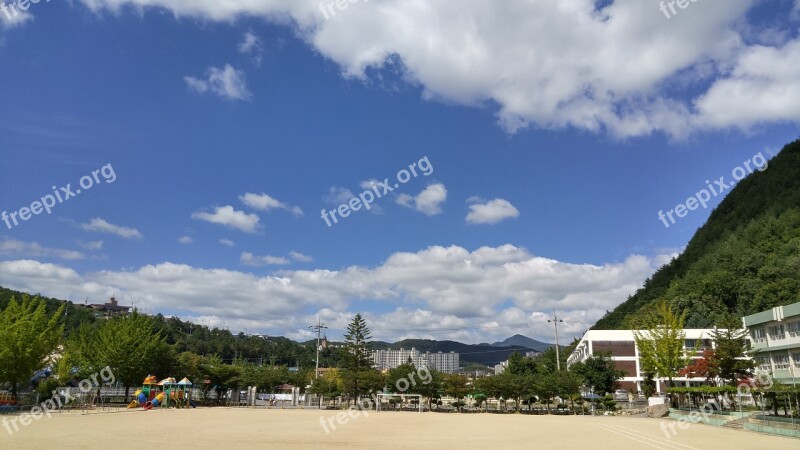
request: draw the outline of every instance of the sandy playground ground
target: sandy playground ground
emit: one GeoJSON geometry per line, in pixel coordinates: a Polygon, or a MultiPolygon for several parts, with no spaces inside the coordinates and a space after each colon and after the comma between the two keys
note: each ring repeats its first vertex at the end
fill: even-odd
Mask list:
{"type": "Polygon", "coordinates": [[[338,411],[261,409],[200,408],[191,410],[161,410],[82,415],[78,413],[53,414],[33,422],[11,435],[0,427],[0,449],[78,448],[83,449],[200,448],[228,449],[269,447],[284,449],[355,448],[376,449],[383,448],[484,449],[488,448],[609,449],[676,449],[680,450],[731,449],[799,449],[799,440],[694,424],[684,431],[679,429],[668,439],[661,427],[661,419],[617,417],[547,416],[394,412],[363,412],[341,424],[335,420],[338,411]],[[327,423],[328,433],[319,422],[321,417],[327,423]]]}

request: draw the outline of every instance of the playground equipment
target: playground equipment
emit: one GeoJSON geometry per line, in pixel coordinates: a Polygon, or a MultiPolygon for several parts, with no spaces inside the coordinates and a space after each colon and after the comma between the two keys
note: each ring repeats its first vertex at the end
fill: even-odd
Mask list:
{"type": "Polygon", "coordinates": [[[170,377],[160,381],[154,376],[148,375],[144,381],[142,389],[138,390],[134,393],[136,400],[132,401],[128,406],[129,410],[140,406],[145,410],[150,410],[157,407],[164,408],[174,407],[178,408],[187,407],[196,407],[196,405],[191,399],[191,394],[189,390],[192,384],[187,378],[183,378],[180,382],[176,382],[175,378],[170,377]]]}
{"type": "Polygon", "coordinates": [[[14,396],[9,393],[4,391],[0,391],[0,414],[9,414],[17,411],[20,409],[14,396]]]}

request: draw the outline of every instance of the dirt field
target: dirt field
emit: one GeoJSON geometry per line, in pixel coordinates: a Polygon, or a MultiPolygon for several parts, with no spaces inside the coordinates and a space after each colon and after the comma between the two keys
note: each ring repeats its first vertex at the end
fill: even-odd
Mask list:
{"type": "Polygon", "coordinates": [[[11,435],[4,428],[0,428],[0,449],[78,448],[82,449],[203,448],[227,449],[272,447],[277,448],[447,448],[460,449],[521,448],[584,449],[588,448],[637,449],[649,448],[690,450],[697,449],[799,449],[799,440],[712,427],[696,424],[685,430],[675,429],[676,433],[669,440],[661,428],[661,420],[617,417],[545,416],[371,412],[353,417],[340,416],[341,424],[336,419],[337,411],[299,410],[265,410],[213,408],[189,410],[140,411],[111,414],[55,414],[50,418],[43,417],[11,435]],[[326,422],[328,434],[320,423],[321,418],[326,422]]]}

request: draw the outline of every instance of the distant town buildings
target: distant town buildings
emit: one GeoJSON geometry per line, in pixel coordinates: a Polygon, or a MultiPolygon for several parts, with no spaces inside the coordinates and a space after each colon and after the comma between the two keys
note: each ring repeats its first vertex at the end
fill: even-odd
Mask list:
{"type": "Polygon", "coordinates": [[[743,325],[748,331],[748,337],[751,343],[757,371],[769,373],[773,380],[786,384],[797,384],[800,380],[800,302],[777,307],[751,315],[742,318],[743,325]]]}
{"type": "Polygon", "coordinates": [[[383,350],[372,350],[373,364],[378,370],[386,370],[395,368],[403,364],[407,363],[409,359],[417,367],[427,367],[443,373],[454,373],[459,370],[460,360],[460,354],[453,352],[428,352],[422,353],[414,348],[407,350],[402,348],[395,350],[391,349],[383,350]]]}
{"type": "Polygon", "coordinates": [[[504,373],[508,366],[509,361],[504,361],[494,366],[494,371],[495,375],[499,375],[503,373],[504,373]]]}
{"type": "Polygon", "coordinates": [[[100,304],[85,304],[84,307],[91,309],[100,317],[111,317],[121,315],[127,315],[130,311],[132,307],[128,306],[119,305],[115,297],[111,297],[108,303],[100,304]]]}

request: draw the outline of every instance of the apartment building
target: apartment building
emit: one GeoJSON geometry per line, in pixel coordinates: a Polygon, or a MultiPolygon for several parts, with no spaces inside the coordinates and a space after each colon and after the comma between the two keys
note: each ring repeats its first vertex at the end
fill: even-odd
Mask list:
{"type": "Polygon", "coordinates": [[[800,379],[800,302],[778,307],[751,315],[742,318],[743,325],[748,331],[748,335],[752,348],[757,370],[769,373],[774,380],[786,384],[797,384],[800,379]]]}
{"type": "Polygon", "coordinates": [[[410,350],[402,349],[372,350],[373,366],[380,370],[386,370],[395,368],[408,362],[409,358],[416,367],[427,367],[443,373],[454,373],[459,370],[460,360],[460,355],[455,352],[428,352],[422,353],[413,347],[410,350]]]}

